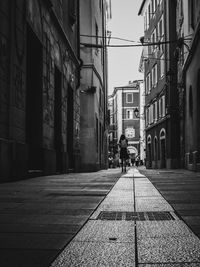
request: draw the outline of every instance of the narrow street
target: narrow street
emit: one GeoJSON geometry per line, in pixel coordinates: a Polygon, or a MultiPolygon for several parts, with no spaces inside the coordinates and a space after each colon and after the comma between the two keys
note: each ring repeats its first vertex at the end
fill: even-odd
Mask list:
{"type": "Polygon", "coordinates": [[[0,206],[1,212],[0,221],[1,253],[0,266],[33,266],[37,267],[52,266],[166,266],[200,266],[200,255],[199,224],[200,182],[198,178],[200,174],[183,170],[147,170],[143,167],[136,168],[131,167],[126,174],[122,174],[119,168],[90,173],[70,174],[40,177],[11,183],[3,183],[0,190],[1,198],[0,206]],[[190,189],[186,195],[184,187],[187,185],[190,189]]]}

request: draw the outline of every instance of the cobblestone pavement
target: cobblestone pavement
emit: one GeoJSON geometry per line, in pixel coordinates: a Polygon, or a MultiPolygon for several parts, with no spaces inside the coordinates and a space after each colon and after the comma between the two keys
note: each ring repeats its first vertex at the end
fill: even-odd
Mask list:
{"type": "MultiPolygon", "coordinates": [[[[50,267],[83,266],[146,266],[200,266],[200,240],[191,230],[166,200],[145,175],[141,174],[143,172],[149,175],[148,171],[132,168],[119,179],[106,197],[101,203],[84,226],[65,248],[61,254],[56,258],[50,267]]],[[[152,173],[152,180],[155,175],[152,173]]]]}

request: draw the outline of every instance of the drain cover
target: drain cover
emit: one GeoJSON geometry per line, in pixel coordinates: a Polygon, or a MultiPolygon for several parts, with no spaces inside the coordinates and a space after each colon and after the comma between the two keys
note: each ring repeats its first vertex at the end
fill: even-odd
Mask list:
{"type": "Polygon", "coordinates": [[[103,211],[98,215],[97,220],[112,220],[116,221],[117,220],[136,221],[156,221],[171,220],[175,220],[173,216],[172,216],[170,212],[126,212],[108,211],[103,211]]]}

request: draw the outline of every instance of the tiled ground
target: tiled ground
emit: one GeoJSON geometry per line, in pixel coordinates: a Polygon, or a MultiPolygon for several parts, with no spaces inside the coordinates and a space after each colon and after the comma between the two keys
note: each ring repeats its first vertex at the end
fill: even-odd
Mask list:
{"type": "Polygon", "coordinates": [[[72,241],[64,250],[52,265],[52,267],[77,266],[89,266],[93,267],[98,266],[128,266],[132,267],[137,266],[145,267],[170,266],[200,266],[200,241],[193,233],[184,222],[179,219],[170,205],[162,196],[147,178],[140,174],[137,169],[131,169],[129,172],[121,177],[107,196],[90,218],[90,219],[72,241]],[[120,221],[113,221],[99,220],[97,217],[101,211],[118,211],[153,212],[166,211],[172,214],[174,220],[165,221],[125,221],[124,219],[120,221]]]}

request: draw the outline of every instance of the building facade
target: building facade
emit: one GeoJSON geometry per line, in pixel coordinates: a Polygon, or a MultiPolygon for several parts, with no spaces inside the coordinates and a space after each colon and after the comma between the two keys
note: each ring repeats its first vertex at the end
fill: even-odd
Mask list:
{"type": "Polygon", "coordinates": [[[159,0],[144,0],[142,3],[138,14],[144,16],[144,37],[140,38],[144,47],[142,57],[144,75],[145,89],[145,96],[146,150],[146,157],[147,155],[146,166],[149,168],[179,168],[180,149],[179,140],[179,120],[178,99],[178,93],[176,76],[177,70],[177,63],[174,54],[176,47],[176,21],[176,1],[170,0],[159,0]]]}
{"type": "Polygon", "coordinates": [[[76,169],[80,160],[80,149],[79,145],[80,123],[79,98],[78,94],[80,66],[79,55],[79,12],[78,1],[66,0],[35,0],[11,1],[1,0],[0,5],[1,22],[0,27],[0,98],[0,180],[9,180],[21,178],[31,175],[40,175],[66,172],[70,169],[76,169]]]}
{"type": "Polygon", "coordinates": [[[144,128],[144,116],[142,106],[140,103],[144,103],[143,102],[140,97],[144,97],[143,84],[143,80],[137,80],[132,82],[130,81],[128,85],[114,88],[113,94],[109,96],[110,123],[109,136],[109,150],[115,154],[117,153],[118,149],[118,145],[121,134],[125,134],[125,135],[128,140],[128,149],[132,157],[139,155],[143,161],[145,157],[145,151],[144,128]]]}
{"type": "Polygon", "coordinates": [[[200,101],[200,61],[199,63],[200,49],[200,2],[193,0],[177,0],[177,34],[179,42],[176,49],[176,54],[178,62],[178,77],[179,99],[179,108],[181,116],[180,123],[181,132],[180,136],[181,162],[183,167],[185,166],[188,170],[200,171],[200,109],[199,105],[200,101]]]}
{"type": "Polygon", "coordinates": [[[80,141],[81,161],[81,171],[95,171],[107,167],[107,148],[108,144],[107,135],[107,68],[106,31],[106,23],[107,15],[112,13],[110,11],[111,6],[109,5],[110,1],[101,0],[99,1],[85,0],[80,2],[80,57],[82,62],[81,71],[80,89],[81,127],[80,141]]]}

